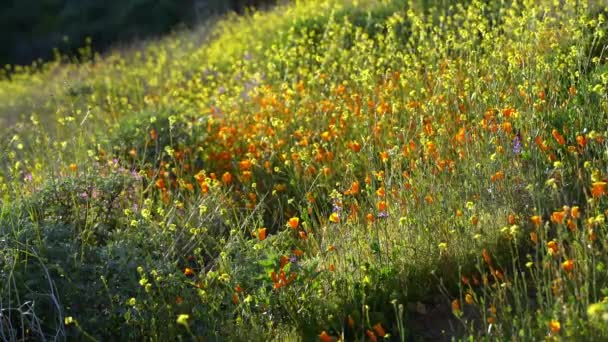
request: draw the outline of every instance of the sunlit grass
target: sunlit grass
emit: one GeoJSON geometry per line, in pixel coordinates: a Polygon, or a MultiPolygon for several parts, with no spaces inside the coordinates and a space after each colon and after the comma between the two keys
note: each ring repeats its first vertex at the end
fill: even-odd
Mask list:
{"type": "Polygon", "coordinates": [[[550,1],[505,3],[476,1],[452,6],[422,2],[369,0],[355,4],[344,1],[305,1],[246,17],[230,17],[194,32],[183,32],[135,49],[98,56],[85,49],[81,61],[51,62],[36,69],[23,68],[0,80],[0,233],[1,287],[2,337],[144,338],[281,339],[361,340],[429,338],[600,340],[606,337],[605,316],[608,291],[605,216],[607,212],[606,93],[605,18],[600,9],[568,1],[557,5],[550,1]]]}

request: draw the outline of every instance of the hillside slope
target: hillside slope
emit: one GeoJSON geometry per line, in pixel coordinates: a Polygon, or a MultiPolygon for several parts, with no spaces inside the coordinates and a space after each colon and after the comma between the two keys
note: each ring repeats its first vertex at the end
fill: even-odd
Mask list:
{"type": "Polygon", "coordinates": [[[2,339],[76,339],[347,340],[437,340],[453,338],[602,340],[608,337],[604,319],[608,286],[606,243],[608,196],[606,27],[604,10],[574,1],[515,1],[471,1],[453,6],[427,1],[302,1],[245,17],[231,17],[197,31],[184,32],[101,57],[85,49],[80,63],[48,63],[35,72],[28,67],[0,81],[0,306],[2,339]]]}

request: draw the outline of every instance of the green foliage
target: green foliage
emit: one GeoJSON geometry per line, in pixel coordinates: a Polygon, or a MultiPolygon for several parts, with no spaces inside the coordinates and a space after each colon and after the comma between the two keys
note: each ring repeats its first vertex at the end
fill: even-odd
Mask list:
{"type": "Polygon", "coordinates": [[[452,4],[424,1],[330,1],[298,2],[272,11],[227,19],[212,27],[173,35],[126,52],[116,52],[77,64],[47,63],[38,69],[22,68],[0,83],[0,117],[11,124],[1,130],[0,179],[0,241],[1,245],[0,309],[13,313],[0,331],[14,340],[23,335],[107,339],[313,340],[450,339],[514,340],[539,339],[602,340],[607,333],[603,323],[608,284],[606,247],[608,204],[607,112],[605,37],[606,25],[602,12],[574,1],[507,2],[475,1],[452,4]]]}

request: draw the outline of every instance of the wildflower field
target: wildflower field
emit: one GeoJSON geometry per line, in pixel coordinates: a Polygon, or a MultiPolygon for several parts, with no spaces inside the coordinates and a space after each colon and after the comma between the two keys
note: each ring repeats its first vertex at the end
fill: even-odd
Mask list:
{"type": "Polygon", "coordinates": [[[498,0],[439,1],[407,0],[304,0],[243,16],[228,16],[197,28],[100,56],[85,45],[78,58],[56,57],[55,61],[0,70],[0,340],[67,340],[334,341],[505,340],[604,341],[608,339],[608,186],[608,11],[602,1],[498,0]]]}

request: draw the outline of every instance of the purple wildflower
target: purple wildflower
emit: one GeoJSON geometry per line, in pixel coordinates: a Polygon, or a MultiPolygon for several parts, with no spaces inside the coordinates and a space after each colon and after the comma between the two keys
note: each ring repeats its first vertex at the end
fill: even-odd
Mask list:
{"type": "Polygon", "coordinates": [[[517,134],[513,139],[513,153],[516,154],[520,154],[522,150],[522,144],[520,134],[517,134]]]}
{"type": "Polygon", "coordinates": [[[334,199],[333,201],[332,199],[332,212],[335,213],[340,213],[343,209],[339,200],[334,199]]]}
{"type": "Polygon", "coordinates": [[[137,181],[141,180],[142,178],[138,172],[134,169],[131,172],[131,176],[137,181]]]}

